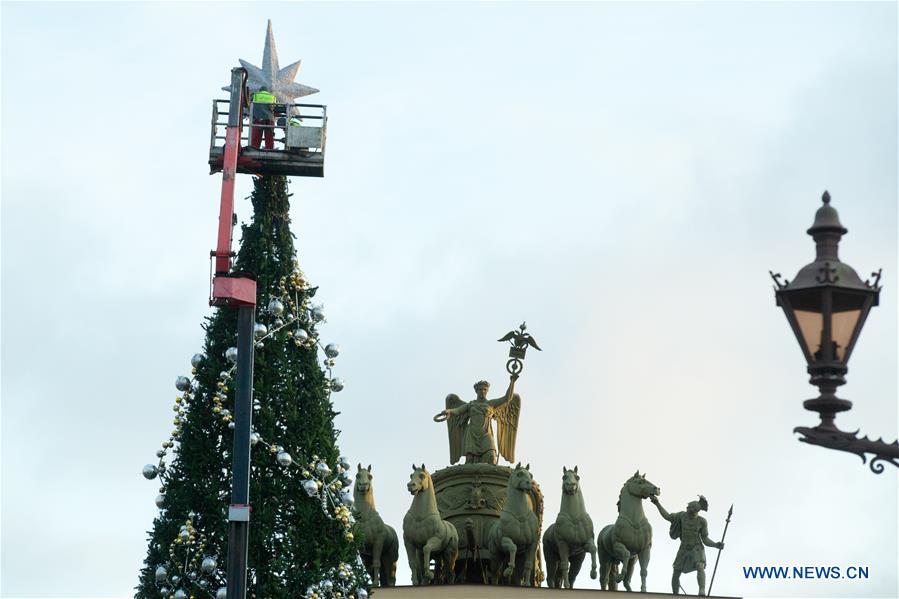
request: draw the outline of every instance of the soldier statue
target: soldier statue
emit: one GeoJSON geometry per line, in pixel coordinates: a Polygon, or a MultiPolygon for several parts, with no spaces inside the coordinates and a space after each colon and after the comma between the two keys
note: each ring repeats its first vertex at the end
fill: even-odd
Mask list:
{"type": "Polygon", "coordinates": [[[446,409],[434,417],[435,421],[447,420],[450,450],[450,463],[455,464],[464,455],[466,464],[480,463],[497,464],[497,446],[494,440],[492,421],[496,420],[499,453],[510,462],[514,462],[514,455],[521,401],[520,395],[514,393],[514,386],[519,374],[513,373],[510,378],[510,383],[504,397],[488,400],[487,396],[490,386],[488,382],[482,380],[474,384],[476,399],[466,403],[453,393],[446,396],[446,409]]]}
{"type": "Polygon", "coordinates": [[[680,587],[680,574],[696,571],[700,596],[705,596],[705,570],[706,560],[704,546],[713,547],[719,549],[724,549],[724,542],[717,543],[709,539],[707,521],[702,517],[698,515],[700,510],[708,511],[708,503],[705,497],[700,495],[698,499],[688,503],[686,511],[670,514],[661,505],[657,496],[651,496],[650,500],[656,505],[662,517],[671,523],[670,536],[674,539],[681,538],[681,543],[673,563],[672,594],[678,594],[680,587]]]}

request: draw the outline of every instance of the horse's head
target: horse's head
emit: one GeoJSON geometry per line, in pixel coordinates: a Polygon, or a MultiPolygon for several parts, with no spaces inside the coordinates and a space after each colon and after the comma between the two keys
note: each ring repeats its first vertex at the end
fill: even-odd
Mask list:
{"type": "Polygon", "coordinates": [[[529,464],[523,467],[518,463],[511,474],[508,485],[511,488],[526,492],[530,492],[532,488],[532,482],[533,478],[529,470],[529,464]]]}
{"type": "Polygon", "coordinates": [[[374,477],[371,473],[371,464],[366,468],[362,468],[361,463],[358,463],[354,491],[361,494],[367,494],[371,489],[371,481],[374,477]]]}
{"type": "Polygon", "coordinates": [[[644,499],[661,494],[660,488],[655,485],[646,479],[645,473],[641,475],[638,470],[626,483],[624,488],[630,495],[644,499]]]}
{"type": "Polygon", "coordinates": [[[565,495],[573,495],[577,494],[579,487],[579,481],[578,468],[576,465],[573,470],[568,470],[563,466],[562,488],[565,495]]]}
{"type": "Polygon", "coordinates": [[[432,484],[431,477],[424,464],[419,467],[414,464],[412,465],[413,471],[410,477],[410,481],[407,485],[407,488],[411,494],[416,495],[421,492],[431,488],[432,484]]]}

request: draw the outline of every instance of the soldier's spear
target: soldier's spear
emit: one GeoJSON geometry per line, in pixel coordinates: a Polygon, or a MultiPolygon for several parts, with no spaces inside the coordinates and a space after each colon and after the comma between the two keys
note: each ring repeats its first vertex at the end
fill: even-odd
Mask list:
{"type": "MultiPolygon", "coordinates": [[[[708,595],[711,596],[712,594],[712,586],[714,582],[715,576],[717,569],[718,563],[722,549],[718,549],[718,554],[716,558],[716,562],[713,570],[713,574],[709,586],[708,595]]],[[[727,515],[726,523],[723,534],[722,533],[721,543],[723,543],[726,536],[727,529],[732,515],[733,509],[733,504],[732,504],[727,515]]]]}

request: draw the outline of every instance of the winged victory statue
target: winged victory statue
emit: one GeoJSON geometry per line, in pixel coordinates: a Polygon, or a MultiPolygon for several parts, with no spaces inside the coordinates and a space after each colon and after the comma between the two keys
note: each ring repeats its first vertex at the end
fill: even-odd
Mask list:
{"type": "Polygon", "coordinates": [[[518,331],[511,331],[498,341],[509,341],[512,346],[509,353],[511,359],[507,362],[507,370],[510,374],[510,382],[505,394],[500,398],[486,399],[491,385],[482,379],[473,385],[477,397],[469,402],[462,401],[457,394],[446,395],[445,403],[446,409],[433,417],[436,422],[446,421],[450,448],[450,462],[455,465],[464,455],[466,464],[477,463],[496,464],[498,455],[514,464],[518,424],[521,407],[521,396],[513,391],[523,365],[522,360],[528,345],[540,350],[533,338],[524,332],[526,327],[523,323],[518,331]],[[496,421],[496,442],[493,431],[493,421],[496,421]]]}

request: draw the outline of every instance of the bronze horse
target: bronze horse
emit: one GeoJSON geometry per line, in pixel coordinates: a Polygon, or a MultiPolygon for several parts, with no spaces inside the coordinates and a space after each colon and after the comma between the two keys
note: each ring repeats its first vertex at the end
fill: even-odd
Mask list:
{"type": "Polygon", "coordinates": [[[364,470],[360,463],[357,468],[356,479],[354,486],[354,515],[356,522],[354,529],[360,533],[364,543],[360,552],[364,564],[372,579],[374,586],[395,586],[398,555],[398,539],[396,531],[384,522],[375,507],[372,483],[371,464],[364,470]]]}
{"type": "Polygon", "coordinates": [[[547,569],[547,583],[550,588],[572,588],[587,553],[591,556],[591,565],[590,578],[597,578],[597,549],[594,543],[594,528],[592,520],[586,510],[579,483],[580,478],[576,466],[572,471],[563,467],[562,494],[560,511],[554,524],[550,525],[543,536],[543,551],[547,569]]]}
{"type": "Polygon", "coordinates": [[[491,527],[487,535],[487,544],[491,557],[491,578],[495,585],[505,581],[517,586],[530,586],[535,565],[539,523],[537,517],[528,501],[533,479],[528,466],[523,467],[519,463],[512,472],[508,482],[506,499],[498,521],[491,527]],[[513,580],[513,575],[516,571],[516,559],[519,553],[523,555],[522,560],[521,575],[513,580]],[[506,568],[502,568],[503,556],[508,556],[506,568]]]}
{"type": "Polygon", "coordinates": [[[441,575],[441,582],[452,584],[454,580],[455,563],[458,556],[459,537],[457,529],[453,524],[442,519],[438,511],[434,483],[424,464],[419,467],[414,465],[407,488],[414,497],[411,507],[404,518],[403,527],[404,543],[412,575],[413,586],[429,584],[434,580],[434,574],[430,567],[430,561],[433,553],[436,562],[435,567],[441,575]]]}
{"type": "Polygon", "coordinates": [[[635,562],[640,559],[641,591],[646,593],[646,578],[652,540],[652,530],[643,510],[642,500],[660,494],[660,489],[637,471],[622,487],[619,497],[619,514],[615,524],[604,527],[598,536],[597,545],[600,568],[600,582],[602,590],[614,589],[618,582],[623,582],[627,591],[631,591],[630,582],[635,562]],[[621,573],[615,575],[615,563],[622,563],[621,573]]]}

